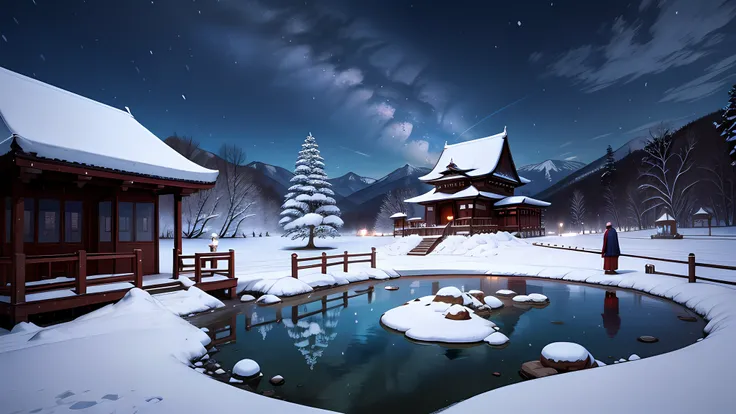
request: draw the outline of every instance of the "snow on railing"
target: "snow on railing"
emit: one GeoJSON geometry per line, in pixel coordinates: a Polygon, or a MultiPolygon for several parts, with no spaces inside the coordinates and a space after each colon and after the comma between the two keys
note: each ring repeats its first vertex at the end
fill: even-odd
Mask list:
{"type": "Polygon", "coordinates": [[[301,270],[313,268],[320,268],[322,274],[327,274],[327,267],[339,265],[343,265],[343,271],[348,273],[348,265],[358,263],[370,263],[371,268],[376,268],[376,248],[372,247],[370,253],[349,254],[346,250],[342,255],[332,255],[328,256],[324,251],[321,256],[315,257],[311,257],[299,258],[297,254],[293,253],[291,257],[291,276],[298,279],[298,271],[301,270]],[[307,262],[309,261],[320,261],[320,263],[299,266],[299,262],[307,262]],[[360,257],[369,257],[369,259],[355,260],[350,261],[350,258],[357,258],[360,257]],[[343,259],[340,261],[328,262],[329,259],[343,259]]]}

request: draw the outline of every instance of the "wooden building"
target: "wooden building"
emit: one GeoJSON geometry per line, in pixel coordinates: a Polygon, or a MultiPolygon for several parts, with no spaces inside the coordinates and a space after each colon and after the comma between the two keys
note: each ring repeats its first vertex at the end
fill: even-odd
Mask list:
{"type": "MultiPolygon", "coordinates": [[[[7,70],[0,67],[0,173],[4,179],[0,184],[0,207],[4,213],[0,219],[0,318],[11,323],[26,320],[29,315],[118,300],[132,287],[145,287],[143,276],[159,274],[159,195],[174,194],[175,208],[174,275],[181,267],[181,198],[214,186],[218,172],[201,167],[177,153],[140,124],[131,114],[7,70]]],[[[235,279],[217,285],[219,289],[235,287],[235,279]]]]}
{"type": "Polygon", "coordinates": [[[432,236],[452,234],[470,234],[501,231],[516,233],[521,237],[544,236],[543,211],[550,203],[523,196],[514,196],[515,189],[530,181],[518,175],[509,146],[506,129],[501,134],[450,145],[446,145],[437,163],[430,173],[419,179],[435,187],[428,192],[405,201],[425,206],[425,225],[408,228],[405,233],[432,236]]]}

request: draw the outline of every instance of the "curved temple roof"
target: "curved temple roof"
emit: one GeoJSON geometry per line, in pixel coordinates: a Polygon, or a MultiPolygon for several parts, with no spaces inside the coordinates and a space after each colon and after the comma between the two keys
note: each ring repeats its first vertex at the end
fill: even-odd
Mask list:
{"type": "Polygon", "coordinates": [[[24,153],[34,153],[37,157],[141,175],[181,181],[212,183],[216,181],[218,172],[200,166],[189,160],[171,148],[143,126],[129,113],[27,77],[0,67],[0,134],[0,155],[9,152],[14,139],[24,153]]]}
{"type": "Polygon", "coordinates": [[[495,170],[502,153],[505,139],[507,135],[505,129],[502,133],[487,137],[450,145],[446,145],[438,161],[430,173],[418,178],[422,181],[429,181],[436,180],[443,177],[442,173],[451,162],[457,163],[458,167],[467,171],[467,176],[472,177],[487,175],[495,170]]]}

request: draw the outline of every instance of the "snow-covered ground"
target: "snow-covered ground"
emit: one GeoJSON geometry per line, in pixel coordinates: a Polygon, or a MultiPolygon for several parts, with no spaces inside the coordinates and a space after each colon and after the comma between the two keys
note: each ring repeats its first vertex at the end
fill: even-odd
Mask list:
{"type": "MultiPolygon", "coordinates": [[[[447,409],[448,413],[482,412],[493,406],[494,411],[569,413],[574,412],[618,413],[623,412],[730,412],[736,404],[736,396],[730,389],[729,363],[736,337],[736,289],[708,283],[688,284],[685,279],[643,273],[645,260],[621,258],[619,275],[603,275],[599,255],[535,247],[523,241],[495,239],[496,247],[476,241],[474,246],[458,242],[464,252],[447,248],[425,257],[393,256],[380,248],[394,241],[391,237],[346,237],[319,242],[336,247],[326,252],[368,252],[372,246],[378,247],[378,268],[403,275],[478,274],[532,276],[634,289],[674,300],[707,317],[706,338],[686,348],[654,357],[520,383],[481,394],[447,409]],[[544,404],[521,404],[531,395],[544,404]],[[483,256],[468,254],[483,245],[483,256]]],[[[0,388],[0,406],[3,412],[27,412],[40,408],[42,413],[64,408],[89,406],[86,412],[167,412],[242,411],[244,406],[256,412],[306,412],[312,409],[248,393],[210,379],[189,368],[187,360],[202,354],[205,335],[139,290],[132,297],[71,322],[37,332],[22,332],[0,335],[0,362],[5,380],[0,388]]],[[[299,245],[281,237],[221,240],[220,249],[235,248],[238,278],[248,280],[289,275],[291,251],[283,247],[299,245]]],[[[623,250],[637,242],[636,254],[650,248],[655,256],[680,255],[678,248],[713,258],[701,260],[728,264],[735,246],[730,240],[653,241],[645,238],[624,238],[635,233],[621,233],[623,250]],[[660,250],[650,243],[665,243],[669,249],[660,250]]],[[[564,238],[566,246],[586,243],[596,248],[599,235],[564,238]]],[[[185,252],[205,251],[206,241],[185,241],[185,252]]],[[[162,241],[162,252],[171,251],[171,241],[162,241]]],[[[299,255],[316,256],[322,252],[297,251],[299,255]]],[[[164,266],[171,262],[162,254],[161,262],[164,266]]]]}

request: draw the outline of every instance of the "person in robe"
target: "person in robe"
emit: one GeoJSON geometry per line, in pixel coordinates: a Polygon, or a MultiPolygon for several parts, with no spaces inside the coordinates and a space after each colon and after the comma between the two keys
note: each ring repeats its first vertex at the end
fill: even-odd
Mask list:
{"type": "Polygon", "coordinates": [[[620,249],[616,230],[613,227],[611,222],[606,223],[606,230],[603,239],[602,256],[604,260],[604,270],[606,274],[616,274],[616,270],[618,269],[618,261],[620,254],[620,249]]]}
{"type": "Polygon", "coordinates": [[[217,252],[218,245],[219,243],[218,239],[219,239],[218,235],[216,233],[212,233],[211,238],[211,243],[208,245],[210,249],[210,252],[217,252]]]}

